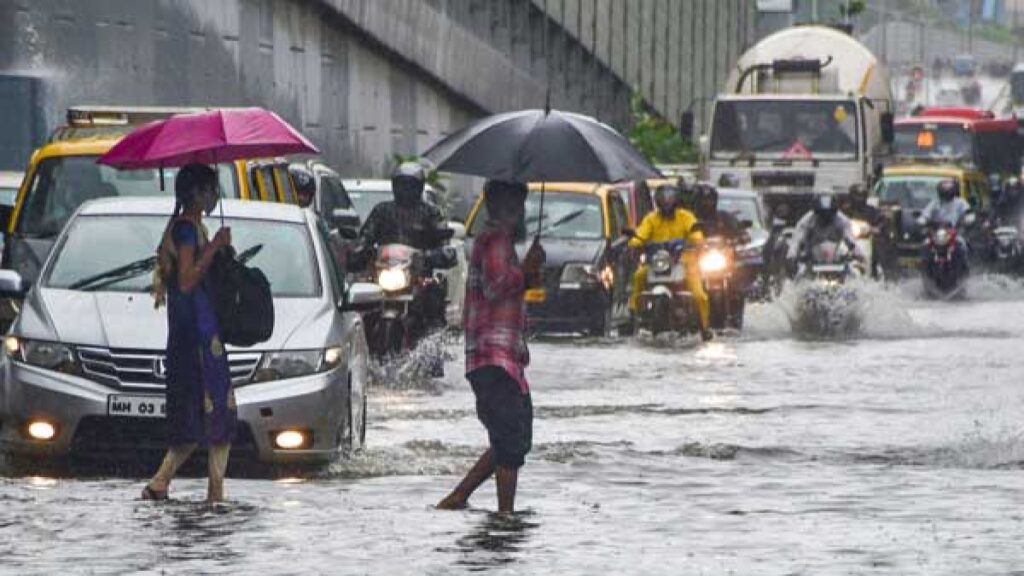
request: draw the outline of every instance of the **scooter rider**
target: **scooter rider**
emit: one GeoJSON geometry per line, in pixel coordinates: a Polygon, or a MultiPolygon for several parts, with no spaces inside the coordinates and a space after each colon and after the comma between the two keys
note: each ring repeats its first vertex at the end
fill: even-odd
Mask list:
{"type": "Polygon", "coordinates": [[[873,262],[869,263],[873,277],[878,278],[882,269],[890,269],[888,225],[882,211],[868,203],[868,189],[863,183],[854,183],[849,187],[847,197],[840,207],[841,212],[850,219],[862,221],[872,228],[871,243],[873,262]]]}
{"type": "MultiPolygon", "coordinates": [[[[683,240],[689,243],[696,244],[703,241],[703,234],[695,226],[697,219],[691,212],[677,207],[678,191],[673,186],[663,185],[655,190],[655,203],[658,208],[644,217],[628,245],[632,248],[640,248],[649,243],[661,243],[676,240],[683,240]]],[[[686,285],[697,307],[702,338],[707,341],[713,337],[709,328],[710,306],[708,297],[703,288],[694,252],[686,252],[683,257],[686,268],[686,285]]],[[[645,288],[648,270],[646,265],[640,265],[634,274],[629,304],[631,312],[635,315],[639,308],[640,295],[645,288]]]]}
{"type": "MultiPolygon", "coordinates": [[[[370,213],[360,232],[363,257],[367,258],[381,246],[389,244],[403,244],[433,255],[427,258],[428,266],[424,273],[431,274],[430,264],[437,268],[451,268],[455,263],[456,256],[453,249],[442,249],[446,237],[443,217],[439,210],[422,200],[427,177],[423,168],[418,162],[407,162],[399,165],[392,177],[392,189],[394,200],[380,203],[370,213]]],[[[420,316],[424,331],[445,327],[446,294],[443,285],[435,284],[426,293],[422,302],[417,304],[418,310],[410,310],[410,314],[420,316]]]]}
{"type": "Polygon", "coordinates": [[[824,241],[844,242],[851,251],[854,258],[863,262],[865,257],[856,243],[849,218],[840,212],[835,196],[829,193],[820,193],[814,199],[813,209],[803,216],[797,223],[787,255],[787,261],[791,276],[795,275],[801,258],[813,247],[824,241]]]}
{"type": "MultiPolygon", "coordinates": [[[[923,227],[941,224],[953,226],[960,232],[966,221],[971,208],[967,201],[960,197],[958,180],[953,179],[946,179],[939,182],[937,186],[938,198],[932,201],[926,206],[918,220],[918,224],[923,227]]],[[[954,256],[966,270],[968,260],[968,248],[963,234],[958,233],[954,256]]],[[[927,252],[922,257],[927,259],[927,252]]]]}

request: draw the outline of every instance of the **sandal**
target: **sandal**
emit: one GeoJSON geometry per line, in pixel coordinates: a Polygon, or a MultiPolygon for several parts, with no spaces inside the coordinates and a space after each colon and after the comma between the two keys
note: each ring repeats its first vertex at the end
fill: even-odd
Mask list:
{"type": "Polygon", "coordinates": [[[141,500],[162,501],[168,500],[168,490],[161,491],[153,490],[148,484],[142,489],[141,500]]]}

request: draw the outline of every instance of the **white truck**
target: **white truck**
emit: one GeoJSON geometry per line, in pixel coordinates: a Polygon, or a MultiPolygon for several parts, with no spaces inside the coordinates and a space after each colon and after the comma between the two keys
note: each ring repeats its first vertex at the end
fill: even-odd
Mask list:
{"type": "Polygon", "coordinates": [[[817,25],[793,27],[768,36],[742,54],[715,102],[707,134],[701,137],[701,175],[715,184],[725,173],[738,177],[739,187],[759,190],[774,217],[791,224],[805,212],[814,193],[826,191],[844,194],[852,183],[870,184],[891,140],[893,100],[887,68],[863,45],[843,31],[817,25]]]}

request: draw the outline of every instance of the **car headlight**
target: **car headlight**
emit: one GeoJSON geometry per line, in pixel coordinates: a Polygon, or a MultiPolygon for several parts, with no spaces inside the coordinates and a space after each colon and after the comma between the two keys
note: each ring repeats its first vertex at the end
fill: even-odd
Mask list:
{"type": "Polygon", "coordinates": [[[702,273],[719,273],[725,271],[728,266],[728,258],[721,250],[710,250],[703,253],[699,260],[699,267],[702,273]]]}
{"type": "Polygon", "coordinates": [[[381,289],[388,292],[395,292],[405,290],[409,285],[409,276],[406,270],[397,268],[387,268],[379,271],[377,282],[381,289]]]}
{"type": "Polygon", "coordinates": [[[587,287],[595,285],[599,282],[595,266],[591,264],[581,263],[568,263],[563,267],[559,282],[561,287],[566,288],[578,288],[587,287]]]}
{"type": "Polygon", "coordinates": [[[671,268],[673,261],[672,257],[669,251],[665,250],[659,250],[650,258],[650,266],[653,271],[660,274],[668,272],[671,268]]]}
{"type": "Polygon", "coordinates": [[[269,352],[264,354],[257,369],[251,379],[255,382],[261,382],[302,377],[331,370],[339,365],[343,357],[342,349],[338,347],[332,347],[321,350],[311,350],[276,352],[269,352]]]}
{"type": "Polygon", "coordinates": [[[70,374],[76,374],[80,372],[73,350],[68,346],[58,343],[24,339],[14,336],[6,336],[4,343],[4,351],[15,360],[29,365],[70,374]]]}
{"type": "Polygon", "coordinates": [[[854,237],[858,239],[863,239],[869,237],[871,233],[871,226],[862,220],[851,220],[850,224],[851,226],[851,231],[854,237]]]}

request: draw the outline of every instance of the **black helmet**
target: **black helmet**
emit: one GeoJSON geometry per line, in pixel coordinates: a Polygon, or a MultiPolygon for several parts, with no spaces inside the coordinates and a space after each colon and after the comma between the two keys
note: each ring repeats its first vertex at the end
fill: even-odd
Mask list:
{"type": "Polygon", "coordinates": [[[718,192],[715,187],[707,183],[700,183],[695,187],[694,202],[694,207],[698,213],[706,216],[717,212],[718,192]]]}
{"type": "Polygon", "coordinates": [[[954,179],[946,179],[938,182],[937,189],[938,195],[941,201],[947,202],[952,200],[959,194],[959,183],[954,179]]]}
{"type": "Polygon", "coordinates": [[[660,185],[655,191],[654,197],[655,203],[659,211],[666,215],[672,213],[676,207],[679,199],[679,193],[677,189],[670,185],[660,185]]]}
{"type": "Polygon", "coordinates": [[[834,196],[831,194],[823,193],[817,195],[814,200],[814,205],[813,209],[815,214],[822,223],[827,223],[833,220],[838,210],[834,196]]]}
{"type": "Polygon", "coordinates": [[[290,164],[288,170],[294,183],[297,193],[307,195],[314,195],[316,190],[316,185],[314,176],[308,168],[300,164],[290,164]]]}
{"type": "Polygon", "coordinates": [[[868,189],[863,183],[854,183],[849,187],[848,192],[851,199],[856,203],[862,204],[866,202],[868,197],[868,189]]]}
{"type": "Polygon", "coordinates": [[[421,199],[426,184],[426,174],[424,168],[417,162],[405,162],[398,166],[392,176],[392,190],[396,203],[402,206],[411,206],[421,199]]]}

